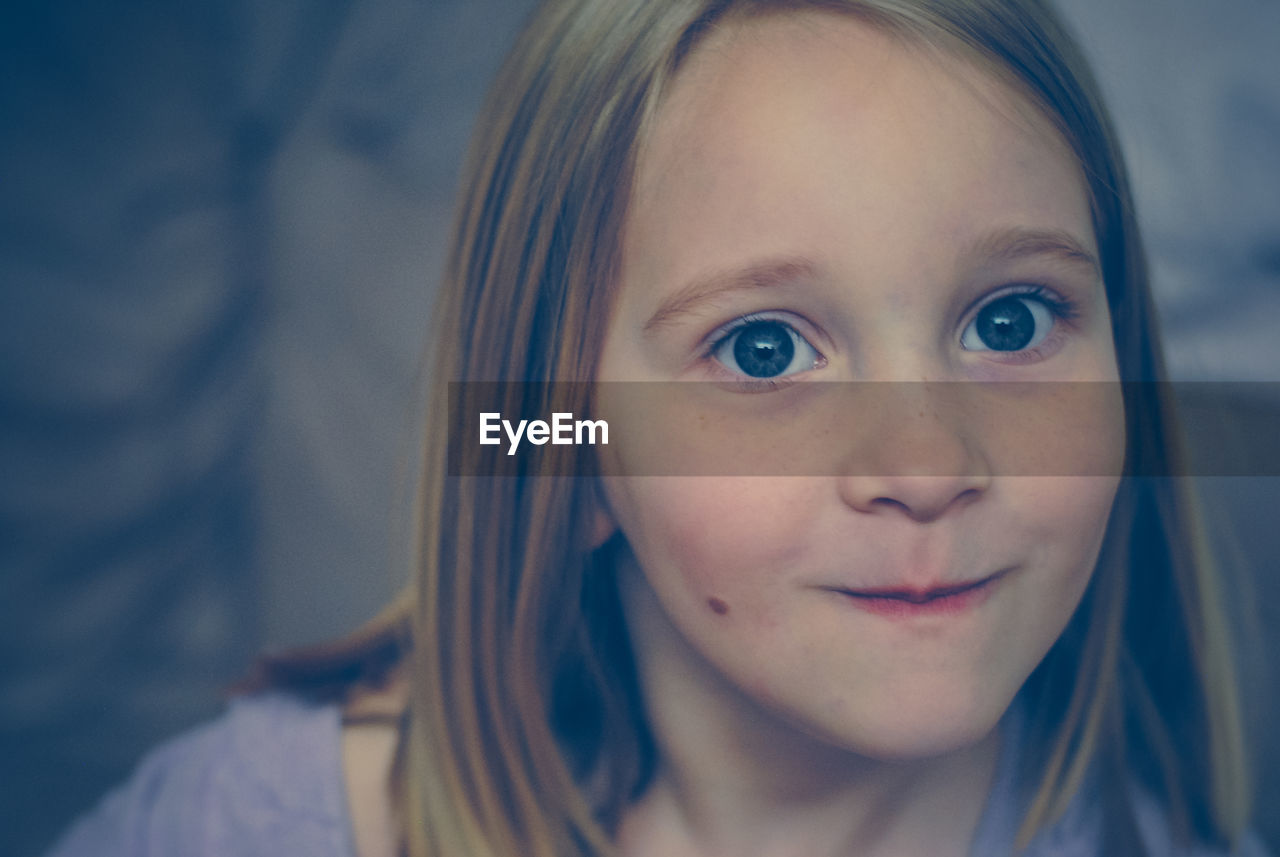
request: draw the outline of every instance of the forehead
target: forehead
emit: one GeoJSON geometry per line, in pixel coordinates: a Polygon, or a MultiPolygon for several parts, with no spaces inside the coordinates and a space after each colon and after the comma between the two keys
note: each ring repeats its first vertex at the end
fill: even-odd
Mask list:
{"type": "Polygon", "coordinates": [[[850,15],[821,11],[789,11],[726,19],[696,47],[675,79],[641,148],[624,247],[624,259],[658,245],[673,265],[684,250],[702,255],[719,247],[727,255],[768,250],[757,245],[764,233],[780,244],[847,240],[847,224],[872,212],[919,221],[919,212],[930,212],[928,228],[960,238],[977,220],[1034,220],[1036,225],[1078,229],[1089,222],[1084,182],[1074,157],[1052,123],[1024,96],[970,57],[886,32],[850,15]]]}

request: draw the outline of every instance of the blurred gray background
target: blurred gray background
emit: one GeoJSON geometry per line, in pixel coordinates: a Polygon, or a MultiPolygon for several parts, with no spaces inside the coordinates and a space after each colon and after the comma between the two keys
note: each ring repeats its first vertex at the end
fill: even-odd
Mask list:
{"type": "MultiPolygon", "coordinates": [[[[402,582],[418,415],[418,360],[444,248],[459,163],[484,89],[531,0],[345,0],[166,4],[21,1],[0,10],[0,855],[32,855],[130,769],[145,748],[218,712],[223,687],[240,675],[255,651],[331,637],[372,616],[402,582]]],[[[1063,0],[1064,11],[1085,39],[1120,127],[1153,260],[1171,364],[1178,379],[1280,381],[1280,6],[1273,1],[1063,0]]],[[[1278,478],[1203,480],[1215,524],[1253,571],[1231,587],[1242,616],[1258,619],[1268,640],[1280,609],[1278,478]]],[[[1280,741],[1269,734],[1277,665],[1266,644],[1250,643],[1247,671],[1253,721],[1262,735],[1260,824],[1280,852],[1280,741]]],[[[1257,402],[1274,427],[1280,401],[1257,402]]]]}

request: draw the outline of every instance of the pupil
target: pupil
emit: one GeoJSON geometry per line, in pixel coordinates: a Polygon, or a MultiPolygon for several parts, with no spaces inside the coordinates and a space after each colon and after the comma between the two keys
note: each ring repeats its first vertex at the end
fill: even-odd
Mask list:
{"type": "Polygon", "coordinates": [[[772,377],[782,373],[790,364],[795,354],[795,345],[786,329],[777,322],[763,321],[749,324],[740,331],[734,345],[734,356],[739,366],[746,375],[759,378],[772,377]]]}
{"type": "Polygon", "coordinates": [[[980,312],[977,321],[977,332],[984,345],[993,350],[1000,351],[1016,351],[1026,348],[1033,338],[1035,331],[1035,320],[1033,314],[1023,301],[1010,295],[994,302],[980,312]]]}

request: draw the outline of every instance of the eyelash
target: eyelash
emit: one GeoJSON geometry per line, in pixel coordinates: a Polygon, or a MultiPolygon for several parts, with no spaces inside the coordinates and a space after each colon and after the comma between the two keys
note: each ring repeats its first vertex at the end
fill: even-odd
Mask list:
{"type": "MultiPolygon", "coordinates": [[[[771,322],[784,326],[807,344],[818,356],[820,363],[815,369],[826,365],[827,358],[811,341],[813,337],[807,336],[798,329],[796,325],[777,313],[761,312],[744,314],[719,328],[709,336],[709,343],[702,351],[701,358],[703,362],[721,366],[727,374],[732,371],[721,365],[714,355],[733,337],[752,324],[760,322],[771,322]]],[[[767,392],[780,389],[790,385],[796,377],[806,372],[798,372],[793,374],[766,378],[753,378],[735,375],[729,380],[737,392],[767,392]]]]}
{"type": "MultiPolygon", "coordinates": [[[[963,334],[985,308],[998,300],[1009,297],[1024,297],[1038,300],[1049,312],[1056,323],[1048,337],[1053,337],[1058,331],[1060,322],[1072,322],[1081,315],[1076,303],[1039,284],[1030,284],[1012,288],[989,296],[976,307],[961,330],[963,334]]],[[[701,359],[705,362],[718,363],[714,355],[736,334],[751,324],[763,321],[774,322],[785,326],[808,343],[819,356],[824,366],[827,358],[812,342],[791,323],[770,313],[749,313],[738,317],[720,328],[711,335],[709,344],[702,350],[701,359]]],[[[776,390],[789,385],[795,376],[789,375],[773,378],[751,379],[734,378],[734,382],[751,392],[776,390]]],[[[1041,346],[1019,351],[995,352],[1011,356],[1040,356],[1041,346]]]]}
{"type": "Polygon", "coordinates": [[[1075,320],[1079,315],[1079,309],[1073,301],[1060,296],[1055,292],[1040,284],[1026,284],[992,296],[978,307],[978,312],[991,303],[1002,298],[1011,296],[1036,298],[1047,307],[1056,319],[1067,321],[1075,320]]]}
{"type": "Polygon", "coordinates": [[[1080,317],[1080,308],[1075,302],[1040,284],[1026,284],[993,294],[981,302],[973,311],[961,329],[961,337],[976,320],[978,314],[995,302],[1008,297],[1030,298],[1037,301],[1048,311],[1054,322],[1053,328],[1042,343],[1034,347],[1017,351],[991,352],[1004,355],[1003,361],[1007,363],[1030,362],[1028,358],[1037,358],[1043,356],[1043,348],[1061,334],[1060,322],[1071,323],[1080,317]]]}

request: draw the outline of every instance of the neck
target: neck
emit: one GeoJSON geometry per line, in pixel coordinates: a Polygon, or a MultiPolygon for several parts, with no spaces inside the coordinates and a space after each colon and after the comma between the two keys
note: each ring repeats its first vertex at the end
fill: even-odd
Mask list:
{"type": "Polygon", "coordinates": [[[651,624],[668,622],[648,585],[632,577],[622,585],[630,629],[637,640],[637,667],[659,760],[651,786],[625,817],[617,840],[625,857],[804,855],[808,857],[887,857],[967,855],[993,782],[1000,737],[996,730],[974,745],[938,757],[916,760],[882,760],[867,757],[809,734],[734,687],[668,627],[655,634],[651,624]]]}

